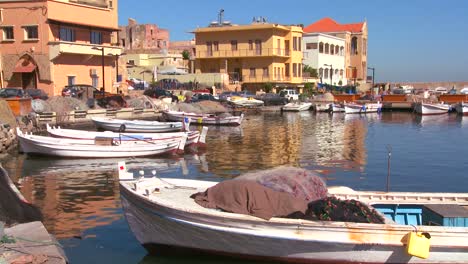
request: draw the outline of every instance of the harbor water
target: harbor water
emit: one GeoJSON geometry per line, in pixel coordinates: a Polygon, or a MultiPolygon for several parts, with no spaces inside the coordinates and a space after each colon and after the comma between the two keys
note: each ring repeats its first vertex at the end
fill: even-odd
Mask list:
{"type": "MultiPolygon", "coordinates": [[[[379,114],[356,115],[334,114],[316,114],[312,112],[288,113],[275,112],[248,116],[240,127],[209,127],[206,148],[193,149],[184,155],[126,159],[128,168],[146,175],[151,175],[153,170],[161,177],[167,177],[220,180],[233,178],[243,173],[285,165],[305,168],[318,172],[325,180],[328,185],[344,185],[358,190],[401,191],[436,192],[468,192],[468,149],[466,145],[468,137],[468,118],[452,114],[433,116],[420,116],[404,112],[390,112],[379,114]]],[[[144,248],[140,246],[129,229],[121,208],[116,170],[119,159],[63,159],[48,157],[38,157],[19,154],[4,161],[3,165],[26,199],[41,209],[46,227],[60,241],[71,263],[219,263],[219,258],[210,256],[201,256],[194,258],[179,256],[148,256],[144,248]]],[[[222,263],[254,263],[227,259],[222,263]]]]}

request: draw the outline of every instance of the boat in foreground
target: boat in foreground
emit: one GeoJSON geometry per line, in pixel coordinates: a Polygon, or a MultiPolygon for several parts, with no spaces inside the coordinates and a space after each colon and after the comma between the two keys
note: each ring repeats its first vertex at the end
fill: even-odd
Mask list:
{"type": "Polygon", "coordinates": [[[110,138],[101,139],[97,138],[93,140],[79,140],[41,136],[29,134],[25,134],[17,127],[17,134],[21,149],[24,153],[31,154],[47,155],[65,157],[100,158],[125,157],[149,156],[174,152],[178,149],[183,150],[186,138],[171,140],[166,140],[155,143],[142,140],[134,141],[121,141],[110,138]]]}
{"type": "Polygon", "coordinates": [[[360,113],[358,114],[365,113],[371,113],[380,112],[382,108],[382,104],[380,102],[374,103],[366,103],[362,104],[356,103],[346,103],[345,101],[344,105],[345,113],[348,114],[355,114],[360,113]]]}
{"type": "Polygon", "coordinates": [[[244,117],[244,113],[239,116],[222,116],[211,114],[203,114],[189,113],[176,111],[172,111],[164,111],[163,114],[166,119],[172,121],[184,121],[185,118],[189,118],[192,123],[202,124],[207,125],[231,125],[236,126],[241,124],[244,117]]]}
{"type": "MultiPolygon", "coordinates": [[[[127,221],[138,241],[150,251],[162,253],[169,249],[184,250],[266,260],[273,260],[300,263],[468,263],[468,227],[444,226],[436,209],[447,212],[450,208],[464,215],[465,226],[468,221],[468,194],[440,193],[412,193],[355,191],[345,187],[328,189],[329,194],[341,199],[355,199],[371,205],[393,220],[387,219],[385,224],[376,224],[324,221],[315,221],[300,219],[273,218],[266,220],[252,216],[225,212],[200,206],[190,196],[195,193],[204,191],[208,188],[214,186],[217,182],[183,179],[161,179],[156,177],[133,179],[133,175],[126,173],[125,163],[119,163],[120,188],[122,203],[127,221]],[[412,253],[427,259],[409,255],[407,250],[408,243],[412,253]],[[431,241],[429,256],[425,250],[429,250],[427,240],[431,241]],[[430,240],[424,237],[425,233],[430,234],[430,240]],[[426,225],[431,222],[442,225],[426,225]]],[[[448,224],[455,224],[449,219],[448,224]]]]}
{"type": "Polygon", "coordinates": [[[458,114],[464,115],[468,115],[468,103],[462,102],[458,104],[455,107],[456,110],[458,114]]]}
{"type": "Polygon", "coordinates": [[[201,133],[198,131],[178,132],[164,133],[121,133],[109,131],[105,131],[101,132],[97,131],[86,131],[82,130],[66,129],[58,127],[52,127],[47,123],[47,131],[52,137],[73,139],[88,140],[94,140],[97,138],[108,138],[120,141],[120,140],[131,141],[147,141],[156,142],[171,140],[180,140],[184,137],[188,137],[185,144],[187,146],[193,144],[205,144],[206,135],[208,130],[207,126],[203,128],[201,133]]]}
{"type": "Polygon", "coordinates": [[[415,104],[414,109],[415,112],[422,115],[429,115],[444,114],[448,113],[450,109],[450,105],[442,103],[426,103],[420,102],[415,104]]]}
{"type": "Polygon", "coordinates": [[[307,102],[292,102],[285,105],[280,109],[283,111],[297,111],[295,112],[302,111],[307,111],[311,108],[312,104],[313,103],[307,102]]]}
{"type": "Polygon", "coordinates": [[[135,133],[143,132],[150,133],[167,132],[180,131],[184,128],[182,122],[161,122],[157,121],[135,120],[130,120],[118,119],[102,117],[92,117],[92,120],[98,129],[107,130],[117,132],[137,132],[135,133]]]}
{"type": "Polygon", "coordinates": [[[331,111],[332,113],[345,112],[345,109],[343,104],[339,103],[332,103],[331,106],[331,111]]]}

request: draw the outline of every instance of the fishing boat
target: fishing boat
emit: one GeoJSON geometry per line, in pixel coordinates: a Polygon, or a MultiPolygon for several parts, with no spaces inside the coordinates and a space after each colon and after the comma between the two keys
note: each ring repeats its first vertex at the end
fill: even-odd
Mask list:
{"type": "Polygon", "coordinates": [[[337,103],[332,103],[331,106],[331,112],[335,113],[340,112],[345,112],[345,109],[343,104],[337,103]]]}
{"type": "Polygon", "coordinates": [[[167,132],[180,131],[184,128],[182,122],[161,122],[157,121],[135,120],[130,120],[118,119],[102,117],[92,117],[92,120],[98,129],[107,130],[117,132],[145,132],[150,133],[167,132]]]}
{"type": "Polygon", "coordinates": [[[450,109],[450,105],[442,103],[428,103],[420,102],[415,104],[414,109],[415,112],[422,115],[431,115],[444,114],[448,113],[450,109]]]}
{"type": "Polygon", "coordinates": [[[283,111],[297,111],[295,112],[302,111],[307,111],[311,108],[312,104],[313,103],[307,102],[292,102],[285,105],[280,109],[283,111]]]}
{"type": "Polygon", "coordinates": [[[458,114],[464,115],[468,115],[468,103],[462,102],[458,104],[455,107],[456,110],[458,114]]]}
{"type": "Polygon", "coordinates": [[[315,103],[314,104],[314,110],[317,112],[326,112],[330,111],[330,107],[332,103],[328,102],[317,102],[315,103]]]}
{"type": "Polygon", "coordinates": [[[207,125],[228,125],[237,126],[241,124],[244,117],[244,113],[239,116],[223,116],[211,114],[201,114],[173,111],[169,110],[162,113],[166,120],[175,121],[182,121],[186,118],[191,119],[189,120],[193,123],[207,125]]]}
{"type": "Polygon", "coordinates": [[[203,128],[201,133],[198,131],[178,132],[164,133],[121,133],[109,131],[105,131],[101,132],[97,131],[86,131],[82,130],[66,129],[59,127],[52,127],[47,123],[47,131],[50,136],[60,138],[76,139],[83,140],[94,140],[97,138],[109,138],[117,140],[132,141],[142,141],[140,140],[156,142],[167,140],[180,140],[184,137],[188,137],[185,144],[186,146],[194,144],[205,144],[206,135],[208,130],[207,126],[203,128]]]}
{"type": "Polygon", "coordinates": [[[252,97],[232,96],[227,98],[227,101],[233,105],[239,107],[253,107],[262,106],[264,105],[264,101],[256,99],[252,97]]]}
{"type": "Polygon", "coordinates": [[[382,108],[382,104],[380,102],[374,103],[366,103],[362,104],[356,103],[346,103],[345,101],[344,105],[345,113],[348,114],[352,114],[359,113],[357,114],[366,113],[371,113],[380,112],[382,108]]]}
{"type": "Polygon", "coordinates": [[[133,174],[126,173],[126,166],[123,161],[118,167],[120,182],[121,199],[127,221],[137,240],[151,252],[163,252],[174,249],[258,259],[302,263],[468,263],[468,193],[421,193],[399,192],[355,191],[346,187],[329,187],[328,194],[341,199],[356,199],[378,210],[386,219],[384,224],[359,223],[278,218],[274,217],[267,220],[248,215],[233,213],[202,207],[189,197],[193,194],[204,191],[218,183],[207,181],[184,179],[163,179],[155,177],[134,179],[133,174]]]}
{"type": "Polygon", "coordinates": [[[52,156],[69,157],[96,158],[128,157],[149,156],[174,152],[178,149],[183,150],[186,138],[167,140],[156,142],[141,140],[125,141],[127,140],[118,140],[111,138],[96,138],[92,140],[58,138],[28,134],[24,133],[17,127],[17,134],[22,152],[29,154],[48,155],[52,156]]]}

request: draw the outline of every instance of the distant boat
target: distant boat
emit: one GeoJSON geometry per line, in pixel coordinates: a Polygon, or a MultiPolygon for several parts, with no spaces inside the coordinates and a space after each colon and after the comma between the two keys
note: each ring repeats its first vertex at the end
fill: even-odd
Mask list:
{"type": "Polygon", "coordinates": [[[94,140],[97,138],[109,138],[117,140],[134,141],[150,141],[155,142],[167,140],[179,140],[183,137],[187,137],[186,146],[192,144],[196,143],[200,143],[204,144],[205,139],[208,128],[203,129],[201,134],[199,131],[180,132],[158,133],[121,133],[109,131],[100,132],[98,131],[90,131],[80,130],[66,129],[58,127],[52,127],[47,123],[47,131],[51,136],[55,137],[73,139],[90,140],[94,140]]]}
{"type": "Polygon", "coordinates": [[[314,105],[314,110],[317,112],[327,112],[331,110],[330,106],[331,108],[332,103],[326,102],[315,102],[314,105]]]}
{"type": "Polygon", "coordinates": [[[381,111],[382,105],[380,102],[374,103],[365,103],[361,104],[357,103],[346,103],[345,101],[344,106],[346,115],[347,114],[354,114],[359,113],[357,114],[373,113],[381,111]]]}
{"type": "Polygon", "coordinates": [[[72,139],[48,137],[29,134],[25,134],[17,127],[17,134],[21,149],[24,153],[54,156],[67,157],[96,158],[129,157],[144,156],[148,156],[174,152],[178,149],[183,149],[185,145],[185,139],[166,140],[159,142],[150,142],[142,140],[134,141],[121,141],[110,138],[97,138],[93,140],[72,139]]]}
{"type": "Polygon", "coordinates": [[[414,109],[416,113],[423,115],[429,115],[444,114],[448,113],[450,109],[450,105],[442,103],[426,103],[420,102],[415,104],[414,109]]]}
{"type": "Polygon", "coordinates": [[[283,112],[284,111],[297,111],[295,112],[302,111],[306,111],[310,109],[312,105],[312,103],[308,102],[290,102],[292,103],[288,103],[281,108],[283,112]]]}
{"type": "Polygon", "coordinates": [[[355,191],[346,187],[328,188],[329,195],[345,200],[355,199],[372,206],[385,216],[385,224],[379,224],[278,218],[266,220],[249,215],[225,212],[200,206],[190,197],[194,193],[203,192],[208,188],[214,186],[216,182],[186,179],[162,179],[157,177],[133,179],[133,175],[126,173],[125,163],[119,163],[120,195],[125,216],[133,233],[139,242],[151,252],[160,252],[165,249],[182,250],[276,261],[299,263],[468,263],[468,209],[468,193],[434,193],[355,191]]]}
{"type": "Polygon", "coordinates": [[[232,96],[230,97],[228,97],[227,101],[233,105],[235,106],[246,107],[251,107],[262,106],[264,105],[264,101],[256,99],[252,97],[232,96]]]}
{"type": "Polygon", "coordinates": [[[189,118],[191,123],[193,124],[216,125],[228,125],[237,126],[241,124],[244,117],[244,113],[239,116],[222,116],[211,114],[201,114],[182,112],[174,111],[168,110],[170,111],[164,111],[163,114],[166,119],[172,121],[184,121],[185,118],[189,118]]]}
{"type": "Polygon", "coordinates": [[[468,115],[468,103],[463,102],[458,104],[455,107],[455,108],[457,112],[458,113],[462,115],[468,115]]]}
{"type": "Polygon", "coordinates": [[[92,121],[93,121],[97,128],[117,132],[144,132],[148,133],[167,132],[180,131],[184,128],[182,122],[161,122],[157,121],[135,120],[129,120],[119,119],[100,117],[92,117],[92,121]]]}
{"type": "Polygon", "coordinates": [[[345,108],[343,104],[337,103],[332,103],[331,106],[331,112],[335,113],[338,112],[345,112],[345,108]]]}

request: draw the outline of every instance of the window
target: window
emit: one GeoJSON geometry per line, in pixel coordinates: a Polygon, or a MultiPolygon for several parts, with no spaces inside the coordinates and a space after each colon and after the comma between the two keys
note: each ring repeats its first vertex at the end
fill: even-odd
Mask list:
{"type": "Polygon", "coordinates": [[[249,40],[249,50],[253,50],[253,40],[249,40]]]}
{"type": "Polygon", "coordinates": [[[128,60],[128,64],[133,65],[135,65],[135,61],[133,60],[128,60]]]}
{"type": "Polygon", "coordinates": [[[301,51],[302,51],[302,38],[300,37],[297,38],[298,44],[297,43],[298,47],[298,50],[301,51]]]}
{"type": "Polygon", "coordinates": [[[98,88],[99,84],[99,77],[95,76],[90,77],[92,78],[92,86],[96,88],[98,88]]]}
{"type": "Polygon", "coordinates": [[[306,43],[306,49],[308,50],[313,49],[317,49],[318,45],[317,43],[306,43]]]}
{"type": "Polygon", "coordinates": [[[14,30],[13,26],[4,26],[3,29],[3,38],[4,42],[6,40],[14,40],[14,30]]]}
{"type": "Polygon", "coordinates": [[[76,76],[68,76],[68,86],[70,86],[75,85],[76,76]]]}
{"type": "Polygon", "coordinates": [[[208,42],[206,43],[207,47],[207,56],[212,56],[213,54],[213,47],[212,42],[208,42]]]}
{"type": "Polygon", "coordinates": [[[113,1],[109,1],[108,4],[108,6],[111,10],[113,7],[113,1]]]}
{"type": "Polygon", "coordinates": [[[367,53],[367,39],[363,39],[362,50],[363,50],[363,54],[366,55],[367,53]]]}
{"type": "Polygon", "coordinates": [[[274,67],[274,80],[278,79],[277,78],[277,67],[274,67]]]}
{"type": "Polygon", "coordinates": [[[250,77],[251,77],[255,78],[256,74],[256,72],[255,68],[250,68],[250,77]]]}
{"type": "Polygon", "coordinates": [[[36,25],[32,26],[24,26],[25,36],[25,40],[37,40],[38,38],[38,26],[36,25]]]}
{"type": "Polygon", "coordinates": [[[167,42],[165,41],[163,41],[163,46],[166,47],[167,47],[167,42]]]}
{"type": "Polygon", "coordinates": [[[268,67],[264,67],[263,70],[263,77],[267,77],[268,79],[269,75],[269,72],[268,67]]]}
{"type": "Polygon", "coordinates": [[[90,40],[91,44],[100,44],[104,43],[102,41],[102,33],[97,31],[91,31],[90,40]]]}
{"type": "Polygon", "coordinates": [[[238,50],[238,46],[236,45],[238,45],[237,40],[231,40],[231,49],[232,51],[236,51],[238,50]]]}
{"type": "Polygon", "coordinates": [[[298,77],[297,66],[297,64],[295,63],[293,63],[293,77],[298,77]]]}
{"type": "Polygon", "coordinates": [[[120,39],[122,40],[122,47],[125,47],[125,43],[126,45],[125,40],[124,38],[120,39]]]}
{"type": "Polygon", "coordinates": [[[75,36],[75,30],[74,30],[70,28],[60,28],[60,36],[59,36],[61,41],[75,42],[76,41],[75,36]]]}
{"type": "Polygon", "coordinates": [[[219,51],[219,42],[217,41],[215,41],[213,42],[214,46],[214,51],[219,51]]]}
{"type": "Polygon", "coordinates": [[[285,76],[288,77],[290,76],[290,65],[291,64],[287,63],[285,65],[285,76]]]}
{"type": "Polygon", "coordinates": [[[358,46],[357,37],[353,37],[351,41],[351,54],[353,55],[357,55],[358,53],[358,46]]]}
{"type": "Polygon", "coordinates": [[[262,44],[261,40],[257,39],[256,41],[255,39],[255,45],[256,55],[262,55],[262,44]]]}
{"type": "Polygon", "coordinates": [[[324,53],[324,46],[323,42],[320,42],[319,45],[319,53],[324,53]]]}
{"type": "Polygon", "coordinates": [[[293,51],[297,51],[298,50],[297,43],[297,37],[293,37],[293,51]]]}

